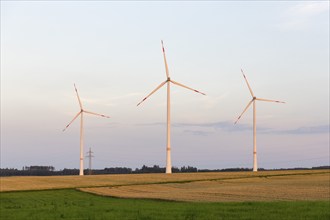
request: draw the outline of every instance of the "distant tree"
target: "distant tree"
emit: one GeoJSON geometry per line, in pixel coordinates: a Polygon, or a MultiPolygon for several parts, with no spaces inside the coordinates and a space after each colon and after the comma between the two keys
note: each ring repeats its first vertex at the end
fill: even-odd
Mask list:
{"type": "MultiPolygon", "coordinates": [[[[76,169],[68,169],[66,168],[62,170],[56,171],[53,166],[25,166],[20,170],[12,168],[0,168],[0,176],[43,176],[66,175],[78,175],[80,170],[76,169]]],[[[113,167],[96,170],[95,168],[92,173],[96,175],[99,174],[119,174],[142,173],[165,173],[165,167],[161,167],[158,165],[154,165],[151,167],[144,165],[140,168],[136,168],[134,171],[130,168],[124,167],[113,167]]],[[[225,172],[252,171],[252,168],[236,168],[214,169],[197,169],[196,167],[188,166],[184,166],[180,168],[180,169],[176,167],[172,167],[172,172],[175,173],[183,172],[181,173],[190,172],[225,172]]],[[[300,170],[323,169],[330,169],[330,166],[326,165],[327,166],[321,166],[309,168],[298,167],[294,168],[290,168],[270,169],[259,168],[260,171],[267,170],[300,170]]],[[[86,169],[84,173],[87,174],[87,170],[86,169]]]]}
{"type": "Polygon", "coordinates": [[[330,169],[330,166],[319,166],[317,167],[312,167],[312,169],[330,169]]]}
{"type": "Polygon", "coordinates": [[[182,168],[181,166],[180,172],[198,172],[198,169],[196,167],[186,166],[188,167],[184,166],[182,168]]]}

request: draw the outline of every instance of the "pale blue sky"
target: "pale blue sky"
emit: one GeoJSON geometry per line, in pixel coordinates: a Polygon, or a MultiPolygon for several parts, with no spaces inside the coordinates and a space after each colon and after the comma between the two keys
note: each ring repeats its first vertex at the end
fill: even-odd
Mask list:
{"type": "Polygon", "coordinates": [[[166,88],[161,89],[138,108],[137,103],[165,79],[165,70],[162,56],[160,40],[164,40],[170,73],[174,80],[204,92],[206,97],[178,87],[172,87],[172,166],[190,165],[203,168],[252,167],[252,109],[246,112],[237,126],[232,125],[251,98],[248,89],[240,72],[240,68],[244,69],[253,90],[257,97],[287,101],[287,104],[257,102],[257,142],[259,167],[272,168],[304,166],[308,167],[329,164],[329,1],[266,1],[233,1],[200,1],[141,2],[93,1],[1,1],[1,167],[21,168],[26,165],[53,165],[56,169],[79,168],[79,121],[75,122],[65,133],[61,131],[80,109],[74,92],[73,83],[77,85],[83,104],[87,110],[110,115],[110,119],[85,116],[85,153],[90,146],[95,153],[94,168],[124,166],[132,168],[157,164],[165,167],[166,103],[166,88]]]}

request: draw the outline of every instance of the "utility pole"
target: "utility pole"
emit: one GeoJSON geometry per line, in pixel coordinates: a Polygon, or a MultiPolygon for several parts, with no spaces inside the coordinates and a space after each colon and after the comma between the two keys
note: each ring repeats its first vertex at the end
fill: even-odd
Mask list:
{"type": "Polygon", "coordinates": [[[87,156],[85,157],[89,158],[89,175],[93,174],[92,173],[92,157],[94,157],[92,154],[94,153],[90,150],[92,149],[90,147],[88,153],[87,151],[87,156]]]}

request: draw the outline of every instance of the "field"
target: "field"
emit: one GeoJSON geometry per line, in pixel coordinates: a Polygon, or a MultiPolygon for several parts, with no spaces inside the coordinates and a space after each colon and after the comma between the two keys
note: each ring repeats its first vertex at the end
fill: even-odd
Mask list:
{"type": "Polygon", "coordinates": [[[126,186],[83,188],[80,190],[102,195],[126,198],[146,198],[192,202],[199,201],[207,202],[260,201],[306,201],[329,200],[330,196],[330,178],[329,173],[313,173],[310,179],[305,175],[294,175],[276,176],[240,178],[238,177],[230,179],[215,180],[209,181],[194,181],[183,183],[155,184],[146,184],[126,186]]]}
{"type": "Polygon", "coordinates": [[[65,189],[90,187],[123,186],[147,184],[183,183],[203,181],[216,181],[238,179],[252,178],[254,177],[263,178],[281,176],[305,176],[307,179],[318,174],[330,174],[329,170],[300,170],[296,171],[264,171],[255,173],[253,172],[232,172],[210,173],[174,173],[170,175],[166,174],[122,174],[118,175],[72,176],[50,176],[4,177],[0,177],[0,192],[15,191],[39,190],[52,189],[65,189]]]}
{"type": "Polygon", "coordinates": [[[7,177],[1,178],[0,209],[0,220],[23,219],[266,219],[330,219],[330,170],[316,170],[314,171],[277,171],[252,173],[252,172],[213,173],[163,174],[110,175],[90,176],[26,177],[7,177]]]}
{"type": "Polygon", "coordinates": [[[176,202],[136,199],[123,199],[103,197],[89,194],[70,189],[65,190],[58,190],[23,192],[15,192],[3,193],[1,196],[1,204],[0,208],[2,220],[22,219],[26,220],[71,219],[102,219],[106,220],[113,219],[213,219],[264,219],[267,215],[267,220],[290,219],[329,219],[329,202],[250,202],[228,203],[198,203],[176,202]]]}

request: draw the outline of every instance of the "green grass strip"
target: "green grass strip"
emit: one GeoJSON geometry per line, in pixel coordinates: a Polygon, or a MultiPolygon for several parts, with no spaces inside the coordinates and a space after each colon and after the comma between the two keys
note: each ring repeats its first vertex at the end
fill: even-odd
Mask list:
{"type": "Polygon", "coordinates": [[[32,191],[30,192],[10,192],[0,193],[0,220],[32,220],[79,219],[84,220],[135,219],[147,220],[156,219],[192,219],[220,219],[230,220],[251,219],[283,220],[288,219],[309,219],[330,220],[330,201],[310,201],[288,202],[240,202],[218,203],[197,203],[161,201],[157,200],[135,199],[120,199],[116,198],[99,196],[77,191],[72,189],[66,189],[64,190],[32,191]]]}

